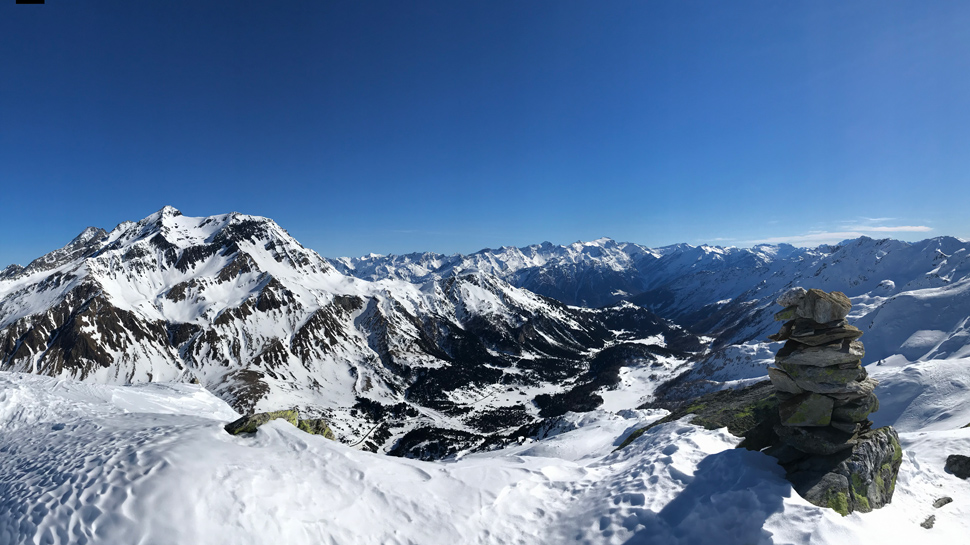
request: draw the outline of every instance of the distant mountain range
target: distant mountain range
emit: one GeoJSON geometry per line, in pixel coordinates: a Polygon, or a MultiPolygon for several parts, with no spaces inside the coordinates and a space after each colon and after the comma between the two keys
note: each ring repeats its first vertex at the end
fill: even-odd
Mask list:
{"type": "Polygon", "coordinates": [[[680,244],[655,249],[604,239],[561,246],[546,243],[520,248],[487,249],[470,255],[417,254],[330,259],[331,264],[345,274],[368,280],[396,279],[422,281],[475,271],[496,276],[513,285],[573,305],[596,307],[627,300],[699,333],[716,337],[715,348],[759,340],[772,331],[775,297],[789,287],[799,285],[846,292],[855,305],[852,317],[860,327],[873,330],[866,340],[867,351],[877,360],[901,353],[911,359],[965,355],[970,340],[966,322],[970,312],[970,242],[944,236],[911,243],[888,239],[861,238],[813,248],[798,248],[784,244],[743,248],[680,244]]]}
{"type": "Polygon", "coordinates": [[[527,436],[543,418],[599,406],[623,374],[636,369],[651,384],[634,404],[649,401],[655,386],[758,376],[766,335],[773,332],[773,299],[793,284],[846,292],[856,305],[850,319],[866,332],[867,363],[896,355],[912,359],[970,356],[970,243],[944,236],[915,243],[863,238],[811,249],[763,245],[748,249],[679,245],[655,249],[606,239],[562,246],[545,244],[447,256],[433,253],[326,259],[303,247],[271,219],[237,213],[192,219],[167,206],[139,222],[125,222],[110,231],[90,227],[64,247],[21,267],[13,264],[0,272],[0,369],[76,378],[93,382],[198,381],[242,412],[290,407],[329,418],[340,440],[384,452],[432,459],[527,436]]]}

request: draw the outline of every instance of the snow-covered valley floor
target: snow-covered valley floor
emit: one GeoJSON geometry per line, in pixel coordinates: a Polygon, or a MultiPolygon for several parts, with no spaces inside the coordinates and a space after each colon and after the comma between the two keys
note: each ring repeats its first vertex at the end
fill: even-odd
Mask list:
{"type": "MultiPolygon", "coordinates": [[[[896,423],[905,452],[893,504],[872,513],[846,516],[810,505],[793,493],[773,457],[734,448],[738,440],[723,430],[705,430],[681,420],[653,428],[623,450],[612,452],[631,431],[663,416],[663,411],[621,410],[568,415],[559,433],[543,440],[445,462],[423,462],[367,453],[301,431],[282,421],[270,422],[251,437],[230,437],[221,427],[237,416],[227,405],[196,385],[103,386],[14,373],[0,373],[0,544],[379,544],[545,544],[575,543],[646,544],[709,543],[727,544],[964,543],[970,535],[970,483],[943,472],[947,454],[970,454],[970,392],[970,358],[909,363],[899,358],[867,369],[883,383],[878,391],[884,408],[873,417],[879,425],[896,423]],[[944,495],[955,501],[937,510],[931,503],[944,495]],[[927,531],[918,524],[935,514],[936,525],[927,531]]],[[[624,382],[630,388],[649,386],[624,382]]]]}

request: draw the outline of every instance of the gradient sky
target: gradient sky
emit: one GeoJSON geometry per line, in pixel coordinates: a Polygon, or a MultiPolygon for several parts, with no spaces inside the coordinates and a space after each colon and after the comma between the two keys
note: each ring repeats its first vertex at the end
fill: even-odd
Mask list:
{"type": "Polygon", "coordinates": [[[236,211],[274,218],[301,242],[327,256],[420,251],[469,252],[488,247],[609,237],[657,246],[679,242],[748,246],[763,240],[813,246],[862,235],[913,240],[941,235],[970,236],[970,2],[960,1],[563,1],[175,1],[47,0],[46,5],[18,5],[6,0],[0,8],[0,264],[28,261],[67,242],[89,224],[109,228],[124,220],[137,220],[170,203],[192,217],[236,211]]]}

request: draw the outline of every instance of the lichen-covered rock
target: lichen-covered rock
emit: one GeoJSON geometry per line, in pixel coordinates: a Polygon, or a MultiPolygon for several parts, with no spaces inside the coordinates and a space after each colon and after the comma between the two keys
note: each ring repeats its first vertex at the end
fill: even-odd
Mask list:
{"type": "Polygon", "coordinates": [[[847,422],[860,422],[866,420],[871,413],[878,411],[879,407],[878,399],[875,395],[871,394],[869,396],[840,406],[836,406],[831,417],[834,421],[847,422]]]}
{"type": "Polygon", "coordinates": [[[970,477],[970,457],[963,455],[954,454],[948,456],[945,463],[945,470],[957,477],[963,479],[970,477]]]}
{"type": "Polygon", "coordinates": [[[844,293],[836,291],[828,293],[818,289],[811,289],[798,302],[796,308],[796,315],[820,323],[824,323],[844,319],[848,314],[851,308],[851,303],[849,299],[844,293]]]}
{"type": "Polygon", "coordinates": [[[302,431],[310,434],[319,435],[332,440],[336,438],[326,421],[322,419],[300,419],[297,426],[302,431]]]}
{"type": "Polygon", "coordinates": [[[812,393],[806,393],[796,396],[778,405],[782,426],[795,426],[816,427],[829,426],[834,403],[832,399],[826,396],[812,393]]]}
{"type": "Polygon", "coordinates": [[[792,377],[779,368],[773,367],[769,367],[767,370],[769,379],[770,379],[773,386],[778,390],[782,392],[794,394],[800,394],[804,392],[803,388],[798,387],[792,377]]]}
{"type": "Polygon", "coordinates": [[[254,433],[258,427],[270,421],[277,419],[283,419],[295,426],[298,424],[299,416],[297,410],[282,410],[255,414],[242,417],[226,425],[224,430],[233,435],[237,435],[241,433],[254,433]]]}
{"type": "Polygon", "coordinates": [[[816,505],[832,508],[844,515],[855,511],[868,512],[883,506],[891,501],[899,468],[902,460],[902,450],[895,430],[891,426],[863,433],[851,451],[831,456],[805,458],[787,466],[788,477],[796,491],[808,501],[816,505]]]}

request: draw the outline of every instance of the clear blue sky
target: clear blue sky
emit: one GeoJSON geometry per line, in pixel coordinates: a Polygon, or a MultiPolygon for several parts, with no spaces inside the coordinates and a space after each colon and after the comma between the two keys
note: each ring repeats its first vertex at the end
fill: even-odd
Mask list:
{"type": "Polygon", "coordinates": [[[970,239],[970,2],[960,1],[588,1],[215,1],[48,0],[44,6],[25,6],[6,0],[0,8],[0,264],[23,262],[64,244],[89,224],[109,228],[124,220],[137,220],[168,204],[196,217],[234,211],[272,217],[307,246],[327,256],[420,251],[469,252],[488,247],[611,237],[655,246],[680,242],[746,246],[765,239],[809,244],[856,233],[913,240],[945,234],[970,239]]]}

